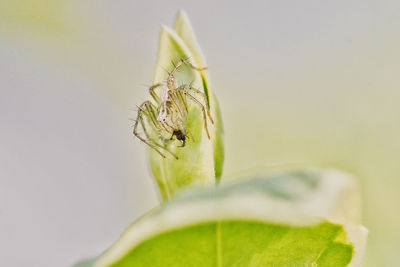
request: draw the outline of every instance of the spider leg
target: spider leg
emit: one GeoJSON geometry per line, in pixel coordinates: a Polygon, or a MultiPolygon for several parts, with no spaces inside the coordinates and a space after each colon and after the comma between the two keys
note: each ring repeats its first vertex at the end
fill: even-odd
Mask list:
{"type": "Polygon", "coordinates": [[[184,108],[186,112],[187,115],[188,111],[188,110],[186,98],[184,97],[182,92],[180,91],[174,90],[176,94],[177,98],[177,100],[181,103],[184,108]]]}
{"type": "Polygon", "coordinates": [[[167,122],[164,122],[163,125],[168,126],[170,130],[167,131],[169,132],[173,132],[174,131],[174,127],[167,122]]]}
{"type": "Polygon", "coordinates": [[[205,70],[208,68],[206,67],[198,67],[194,65],[187,59],[181,58],[177,64],[177,68],[183,64],[187,65],[196,70],[201,71],[205,70]]]}
{"type": "Polygon", "coordinates": [[[146,101],[146,105],[145,105],[148,112],[151,120],[152,122],[152,126],[155,126],[156,130],[164,130],[168,132],[170,131],[165,127],[165,125],[157,120],[157,107],[152,103],[148,101],[146,101]]]}
{"type": "Polygon", "coordinates": [[[168,73],[167,80],[167,84],[170,89],[174,89],[177,87],[175,77],[176,73],[180,67],[184,64],[198,71],[202,71],[208,69],[205,67],[198,67],[189,62],[188,59],[181,58],[177,63],[176,65],[172,63],[172,65],[175,67],[169,72],[168,73]]]}
{"type": "Polygon", "coordinates": [[[178,159],[178,157],[171,151],[167,148],[159,144],[151,138],[145,126],[145,124],[142,118],[142,116],[140,119],[141,125],[143,128],[145,134],[148,140],[151,140],[155,146],[156,146],[163,149],[169,153],[175,158],[178,159]]]}
{"type": "Polygon", "coordinates": [[[158,96],[155,92],[155,89],[161,86],[163,84],[159,83],[157,84],[156,84],[152,86],[149,88],[149,92],[150,94],[157,104],[158,106],[161,102],[158,96]]]}
{"type": "Polygon", "coordinates": [[[160,126],[158,120],[156,119],[156,115],[154,111],[154,107],[156,107],[149,101],[147,101],[142,104],[143,107],[144,105],[145,109],[142,108],[143,112],[143,113],[146,112],[145,114],[147,117],[147,119],[151,121],[151,123],[150,125],[157,130],[160,130],[160,126]]]}
{"type": "Polygon", "coordinates": [[[186,97],[180,92],[176,90],[174,90],[174,93],[178,102],[180,105],[180,106],[186,113],[187,115],[188,109],[186,99],[186,97]]]}
{"type": "Polygon", "coordinates": [[[177,90],[182,92],[188,97],[196,104],[201,108],[203,115],[204,127],[206,131],[208,139],[210,139],[210,136],[208,128],[207,121],[206,109],[203,104],[199,101],[193,96],[185,89],[185,86],[180,86],[182,87],[177,88],[177,90]]]}
{"type": "Polygon", "coordinates": [[[185,120],[183,119],[185,118],[187,113],[186,108],[186,107],[179,97],[176,91],[177,90],[171,90],[168,92],[169,98],[169,99],[172,104],[178,111],[181,116],[181,120],[185,120]],[[186,112],[186,113],[184,112],[185,110],[186,112]]]}
{"type": "MultiPolygon", "coordinates": [[[[164,131],[169,132],[173,131],[173,127],[169,125],[169,124],[165,122],[163,123],[157,120],[157,108],[154,104],[149,101],[146,101],[144,104],[146,108],[146,110],[152,123],[151,124],[152,127],[155,128],[155,131],[159,131],[166,130],[164,131]]],[[[160,139],[164,139],[164,142],[165,142],[169,139],[165,139],[160,135],[160,139]]]]}
{"type": "MultiPolygon", "coordinates": [[[[147,130],[143,117],[144,116],[149,117],[149,105],[152,105],[152,103],[148,101],[145,101],[139,108],[138,115],[134,126],[133,133],[136,137],[146,144],[152,148],[164,158],[165,158],[165,156],[159,149],[159,148],[163,149],[168,152],[177,159],[179,158],[172,152],[167,148],[159,144],[152,138],[150,136],[147,130]],[[140,135],[137,131],[137,130],[139,123],[139,121],[142,128],[147,139],[147,140],[140,135]],[[148,116],[143,112],[147,111],[147,115],[148,116]]],[[[152,121],[151,118],[150,121],[152,121]]],[[[156,125],[155,128],[157,128],[156,125]]]]}
{"type": "Polygon", "coordinates": [[[140,117],[144,114],[140,113],[139,115],[138,113],[138,118],[137,118],[134,126],[133,133],[137,138],[152,148],[164,158],[165,158],[165,156],[161,151],[157,149],[157,147],[146,141],[137,131],[138,125],[140,120],[140,122],[142,121],[142,117],[140,117]]]}
{"type": "Polygon", "coordinates": [[[190,90],[196,93],[201,95],[203,97],[204,101],[207,106],[207,114],[212,124],[214,124],[214,121],[211,116],[210,107],[209,108],[207,98],[205,94],[199,90],[195,88],[190,85],[189,85],[187,89],[188,90],[190,90]]]}

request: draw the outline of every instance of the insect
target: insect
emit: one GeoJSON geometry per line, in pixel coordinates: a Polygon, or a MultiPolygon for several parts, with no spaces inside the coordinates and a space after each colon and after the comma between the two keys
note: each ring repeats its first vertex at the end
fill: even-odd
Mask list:
{"type": "Polygon", "coordinates": [[[154,85],[149,88],[149,93],[155,102],[145,101],[139,106],[138,111],[137,118],[134,125],[133,134],[139,139],[153,149],[163,157],[166,157],[162,151],[166,151],[178,160],[178,157],[166,146],[175,139],[181,142],[181,147],[185,147],[187,138],[190,133],[185,128],[185,123],[188,113],[188,101],[191,101],[199,107],[203,115],[203,119],[204,127],[209,140],[210,136],[208,128],[207,118],[214,124],[207,103],[207,98],[205,94],[199,90],[195,88],[190,84],[177,85],[176,74],[179,68],[184,64],[198,71],[204,70],[207,68],[199,68],[193,65],[187,59],[180,59],[171,71],[169,71],[165,81],[154,85]],[[143,130],[144,136],[138,133],[139,123],[143,130]],[[156,93],[157,88],[161,88],[159,95],[156,93]],[[202,100],[201,102],[196,96],[201,96],[202,100]],[[147,127],[152,127],[151,132],[147,127]]]}

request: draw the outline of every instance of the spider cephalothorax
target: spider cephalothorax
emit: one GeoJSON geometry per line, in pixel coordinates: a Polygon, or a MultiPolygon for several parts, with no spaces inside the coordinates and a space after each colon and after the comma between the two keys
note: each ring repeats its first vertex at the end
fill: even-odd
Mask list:
{"type": "Polygon", "coordinates": [[[213,123],[206,97],[204,93],[188,84],[184,84],[179,86],[176,80],[176,73],[181,65],[185,64],[194,69],[200,71],[206,68],[198,68],[194,66],[185,59],[181,59],[168,74],[165,82],[151,86],[149,92],[155,102],[146,101],[139,106],[137,118],[134,126],[133,133],[142,141],[151,147],[163,157],[166,157],[160,150],[165,150],[177,159],[177,156],[166,146],[176,137],[177,140],[182,142],[181,147],[185,147],[188,132],[184,125],[186,121],[188,113],[188,100],[197,105],[201,110],[203,115],[204,127],[208,138],[210,138],[207,122],[207,117],[213,123]],[[144,136],[141,136],[137,131],[139,122],[144,132],[144,136]],[[161,88],[159,94],[154,90],[161,88]],[[194,96],[201,96],[201,101],[194,96]],[[151,127],[152,131],[148,131],[147,126],[151,127]],[[170,138],[165,137],[166,134],[170,134],[170,138]],[[150,133],[156,133],[155,135],[150,133]]]}

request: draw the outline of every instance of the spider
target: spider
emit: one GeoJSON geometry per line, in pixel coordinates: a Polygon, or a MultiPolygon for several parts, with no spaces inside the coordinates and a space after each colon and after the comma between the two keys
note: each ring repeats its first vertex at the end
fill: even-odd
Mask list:
{"type": "Polygon", "coordinates": [[[205,94],[199,90],[195,88],[190,84],[185,84],[178,86],[176,79],[176,73],[180,67],[184,64],[198,71],[204,70],[207,68],[198,68],[185,59],[180,59],[174,67],[168,74],[166,79],[163,83],[155,84],[149,88],[149,92],[155,103],[148,101],[143,102],[139,107],[136,121],[134,125],[133,134],[139,139],[153,149],[164,158],[167,157],[160,151],[163,150],[167,152],[177,159],[179,158],[166,146],[175,138],[182,143],[180,147],[185,147],[188,133],[184,126],[188,113],[188,108],[187,101],[188,99],[198,106],[201,110],[203,115],[203,120],[204,126],[208,139],[210,138],[207,122],[207,116],[213,125],[214,122],[210,114],[210,110],[207,104],[207,99],[205,94]],[[138,133],[139,122],[143,130],[144,136],[138,133]],[[150,126],[155,134],[151,135],[146,126],[150,126]],[[196,94],[203,98],[204,104],[195,97],[196,94]],[[160,96],[155,90],[161,86],[160,96]],[[170,137],[165,137],[168,133],[170,137]]]}

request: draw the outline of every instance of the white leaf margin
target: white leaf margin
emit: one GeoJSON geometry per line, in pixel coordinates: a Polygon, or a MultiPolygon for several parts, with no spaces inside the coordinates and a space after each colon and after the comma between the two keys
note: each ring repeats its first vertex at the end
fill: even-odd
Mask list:
{"type": "Polygon", "coordinates": [[[358,186],[352,177],[345,173],[335,170],[321,170],[319,186],[305,198],[297,201],[289,201],[271,196],[269,192],[265,192],[261,190],[257,193],[234,191],[228,192],[224,191],[224,187],[229,186],[233,183],[246,183],[246,180],[231,181],[222,183],[219,187],[187,190],[183,192],[174,199],[157,208],[141,218],[129,227],[114,244],[95,262],[94,267],[106,267],[116,262],[143,242],[164,232],[201,223],[225,220],[248,220],[292,226],[312,226],[325,221],[342,225],[346,231],[347,237],[354,247],[354,252],[350,267],[360,266],[366,245],[368,230],[360,224],[360,197],[358,186]],[[210,198],[203,194],[204,190],[215,191],[215,197],[210,198]],[[223,198],[218,193],[224,192],[223,198]]]}

